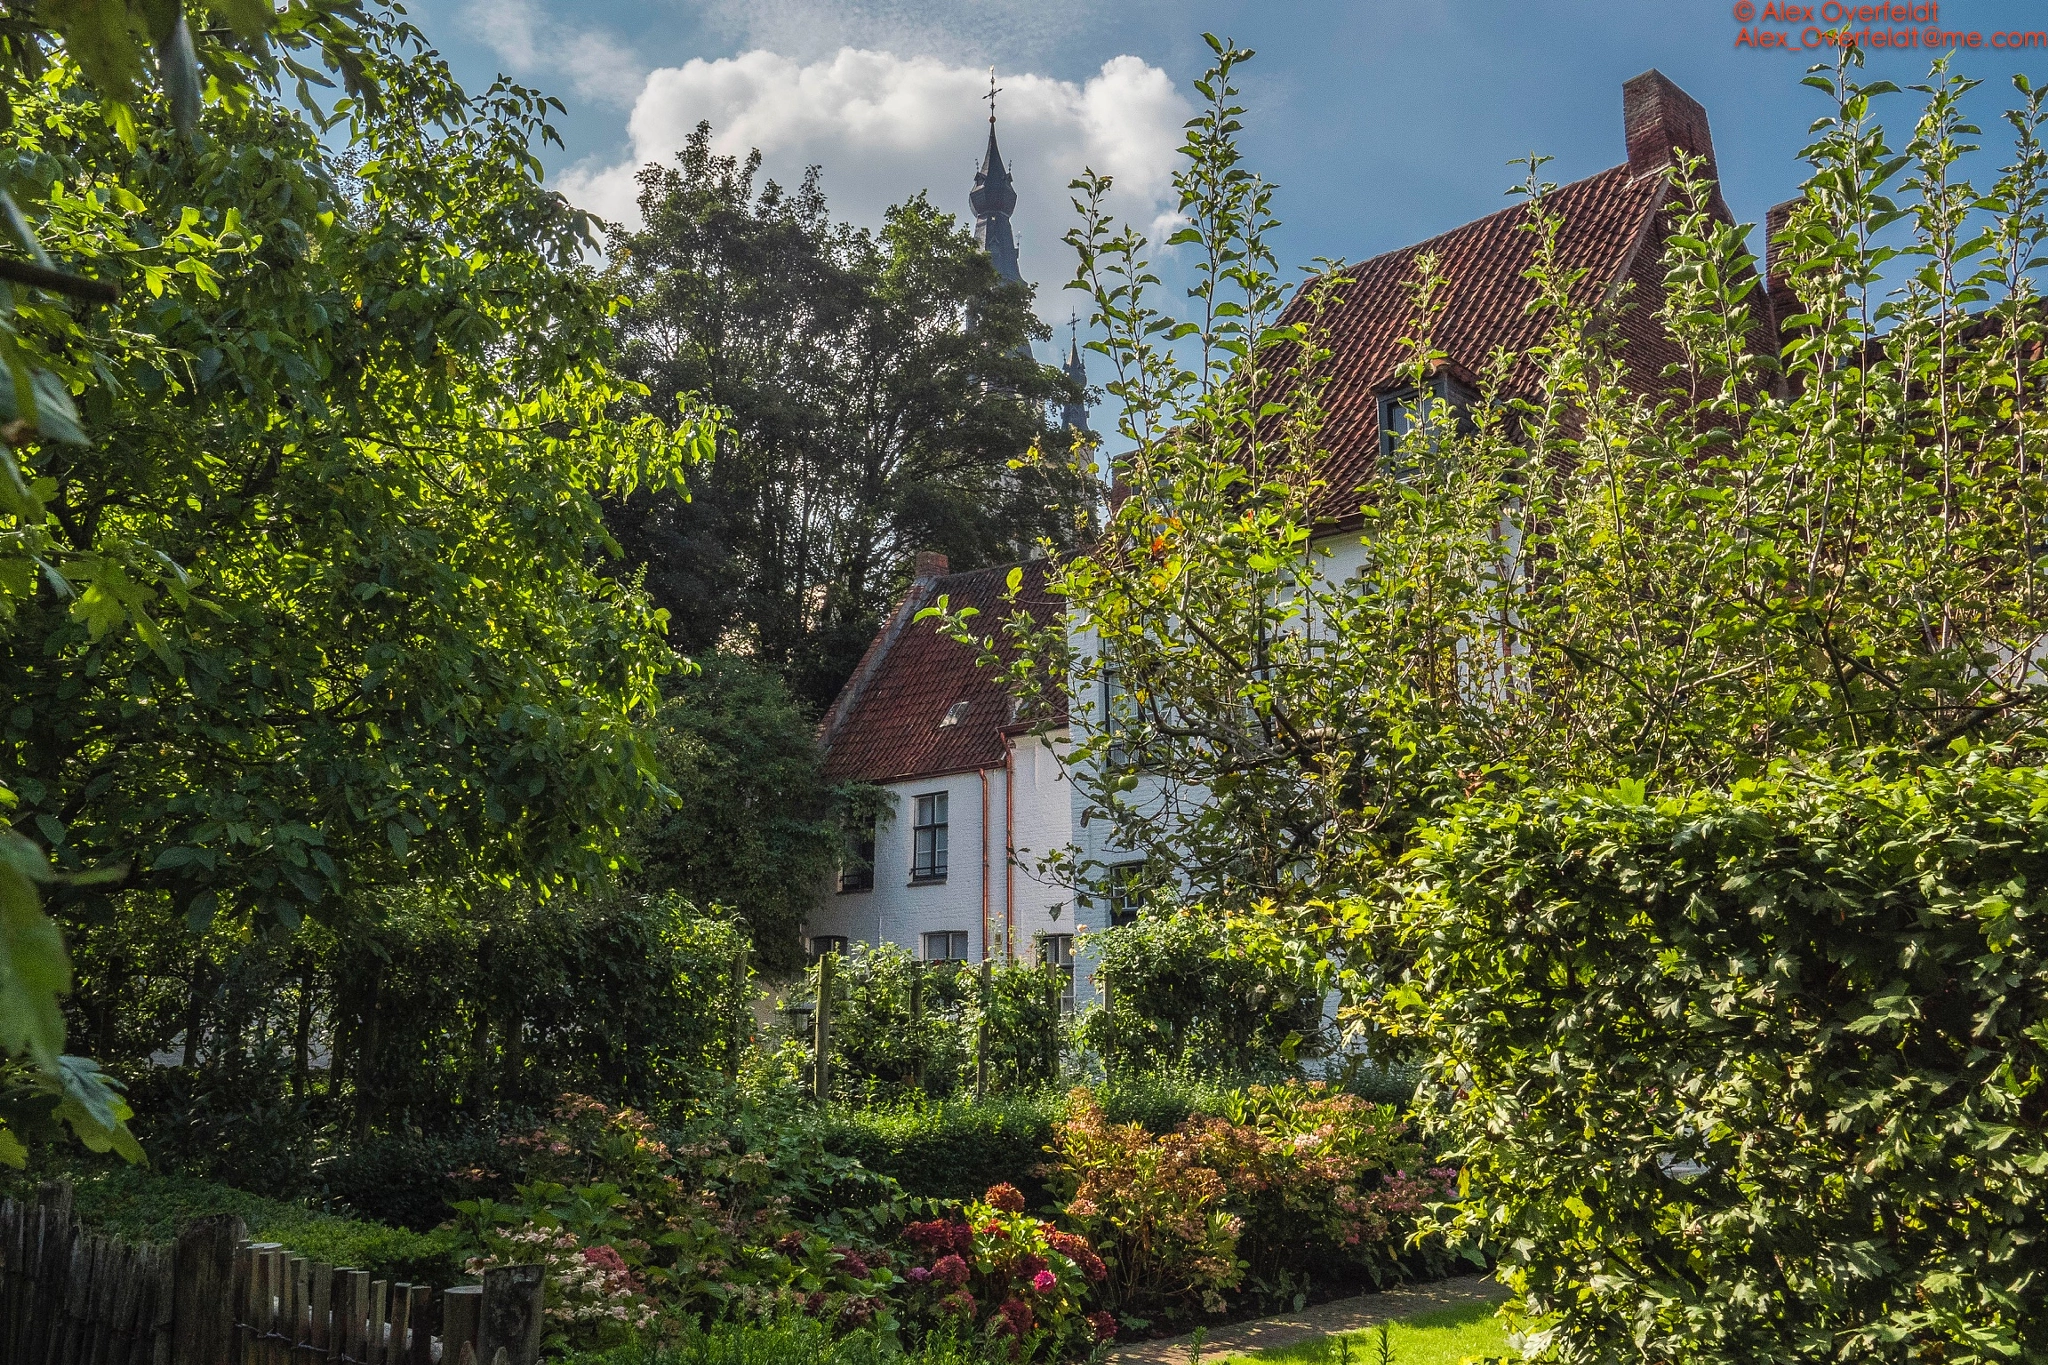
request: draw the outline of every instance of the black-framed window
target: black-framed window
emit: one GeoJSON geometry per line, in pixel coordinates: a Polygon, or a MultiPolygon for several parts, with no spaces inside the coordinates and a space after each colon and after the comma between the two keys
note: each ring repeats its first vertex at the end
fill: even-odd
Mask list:
{"type": "Polygon", "coordinates": [[[1075,984],[1074,936],[1070,934],[1046,934],[1040,936],[1038,942],[1040,960],[1042,964],[1060,969],[1065,977],[1060,999],[1060,1010],[1063,1017],[1071,1017],[1075,1009],[1075,984]]]}
{"type": "Polygon", "coordinates": [[[874,865],[876,850],[876,841],[872,827],[863,837],[849,838],[845,858],[839,874],[838,889],[841,893],[872,891],[874,885],[874,865]]]}
{"type": "Polygon", "coordinates": [[[1145,865],[1141,860],[1113,865],[1106,869],[1102,884],[1103,895],[1108,907],[1111,927],[1119,927],[1136,922],[1143,903],[1142,887],[1145,865]]]}
{"type": "MultiPolygon", "coordinates": [[[[1430,405],[1423,402],[1423,390],[1412,386],[1379,395],[1378,414],[1382,468],[1398,476],[1404,466],[1401,446],[1404,438],[1420,424],[1425,424],[1424,437],[1429,448],[1434,449],[1435,440],[1426,430],[1430,405]]],[[[1477,395],[1447,374],[1439,374],[1426,386],[1431,400],[1440,399],[1452,406],[1460,429],[1470,426],[1467,412],[1477,400],[1477,395]]]]}
{"type": "Polygon", "coordinates": [[[829,954],[845,955],[849,946],[849,939],[843,936],[820,935],[811,937],[809,944],[809,955],[814,959],[829,954]]]}
{"type": "Polygon", "coordinates": [[[944,930],[927,932],[922,935],[924,960],[931,962],[965,962],[968,957],[968,932],[964,930],[944,930]]]}
{"type": "Polygon", "coordinates": [[[913,826],[913,847],[912,880],[916,882],[940,881],[946,877],[948,860],[948,793],[941,792],[915,797],[915,820],[913,826]]]}

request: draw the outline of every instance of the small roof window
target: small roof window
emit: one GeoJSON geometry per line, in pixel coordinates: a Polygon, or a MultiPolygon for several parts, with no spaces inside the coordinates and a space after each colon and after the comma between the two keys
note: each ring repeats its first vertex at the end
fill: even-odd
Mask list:
{"type": "Polygon", "coordinates": [[[970,707],[970,702],[962,700],[955,703],[949,708],[939,723],[939,728],[951,727],[961,722],[967,714],[970,707]]]}

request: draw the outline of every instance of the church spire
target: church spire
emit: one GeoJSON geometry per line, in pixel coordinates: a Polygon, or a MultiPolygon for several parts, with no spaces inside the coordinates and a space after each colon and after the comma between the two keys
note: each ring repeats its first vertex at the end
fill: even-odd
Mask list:
{"type": "Polygon", "coordinates": [[[988,253],[1000,276],[1010,282],[1023,282],[1010,218],[1018,201],[1011,176],[1002,159],[996,137],[995,99],[999,92],[993,66],[990,70],[990,89],[986,98],[990,106],[988,139],[984,158],[974,177],[970,200],[976,222],[976,239],[988,253]]]}
{"type": "Polygon", "coordinates": [[[1087,374],[1085,364],[1078,350],[1078,315],[1070,317],[1070,356],[1063,369],[1067,379],[1078,388],[1082,396],[1062,404],[1061,421],[1063,428],[1079,433],[1088,433],[1088,410],[1085,395],[1087,387],[1087,374]]]}

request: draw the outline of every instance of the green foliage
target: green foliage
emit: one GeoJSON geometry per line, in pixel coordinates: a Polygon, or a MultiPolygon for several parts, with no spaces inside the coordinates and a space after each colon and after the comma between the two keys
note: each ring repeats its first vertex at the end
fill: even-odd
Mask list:
{"type": "Polygon", "coordinates": [[[1046,403],[1068,392],[1061,373],[1030,358],[1028,340],[1048,334],[1031,310],[1029,288],[1005,284],[967,230],[919,196],[890,210],[879,234],[832,221],[813,172],[795,191],[755,183],[760,160],[714,156],[708,124],[698,126],[672,164],[647,166],[640,175],[642,228],[615,232],[609,246],[616,287],[637,305],[617,319],[624,371],[650,388],[649,411],[668,414],[681,394],[699,394],[731,414],[714,461],[691,476],[689,502],[654,489],[612,504],[610,523],[670,616],[673,643],[694,653],[736,646],[780,674],[808,707],[828,706],[903,588],[913,551],[944,550],[958,569],[1019,558],[1042,533],[1067,543],[1080,488],[1059,466],[1018,472],[1011,465],[1048,434],[1046,403]]]}
{"type": "MultiPolygon", "coordinates": [[[[871,1103],[920,1094],[942,1099],[955,1094],[973,1080],[973,1001],[978,985],[973,971],[953,965],[933,966],[918,960],[898,944],[859,945],[841,957],[835,977],[832,1070],[836,1090],[871,1103]]],[[[954,1193],[962,1197],[995,1181],[970,1180],[954,1193]]],[[[905,1188],[925,1189],[926,1181],[905,1188]]]]}
{"type": "Polygon", "coordinates": [[[1135,923],[1090,934],[1086,941],[1099,957],[1095,978],[1107,988],[1107,1006],[1084,1015],[1081,1040],[1114,1072],[1146,1072],[1161,1068],[1198,1067],[1204,1074],[1235,1080],[1299,1075],[1300,1063],[1330,1050],[1323,1015],[1323,985],[1318,972],[1295,973],[1247,955],[1231,953],[1227,936],[1221,943],[1213,921],[1193,912],[1146,911],[1135,923]]]}
{"type": "Polygon", "coordinates": [[[1637,790],[1539,792],[1470,807],[1429,832],[1406,873],[1393,930],[1412,964],[1380,1006],[1386,1020],[1429,1048],[1443,1135],[1466,1165],[1470,1196],[1459,1225],[1486,1239],[1529,1313],[1558,1315],[1546,1336],[1563,1360],[1605,1359],[1620,1351],[1679,1361],[2018,1360],[2048,1353],[2048,1308],[2038,1267],[2045,1241],[2041,1089],[2048,1066],[2048,963],[2040,889],[2048,879],[2048,773],[1978,749],[1948,768],[1784,772],[1720,791],[1647,799],[1637,790]]]}
{"type": "Polygon", "coordinates": [[[787,971],[801,961],[800,927],[840,860],[844,844],[835,792],[824,782],[815,724],[797,705],[780,679],[761,665],[732,655],[714,654],[697,659],[698,670],[675,679],[651,729],[661,776],[680,804],[647,817],[633,841],[639,884],[676,892],[700,905],[729,907],[747,924],[761,966],[768,972],[787,971]]]}
{"type": "Polygon", "coordinates": [[[270,1199],[212,1182],[127,1168],[70,1174],[77,1213],[86,1227],[128,1240],[170,1245],[189,1220],[216,1213],[241,1216],[254,1240],[280,1242],[295,1255],[366,1270],[376,1277],[442,1286],[459,1282],[461,1240],[450,1231],[419,1233],[316,1211],[302,1204],[270,1199]]]}
{"type": "Polygon", "coordinates": [[[948,1338],[929,1339],[909,1350],[892,1336],[867,1328],[840,1335],[827,1323],[797,1315],[787,1315],[765,1322],[687,1322],[675,1337],[659,1336],[608,1352],[567,1356],[564,1365],[897,1365],[1008,1365],[1012,1358],[1006,1345],[994,1346],[948,1338]]]}
{"type": "Polygon", "coordinates": [[[609,877],[624,817],[660,793],[636,720],[671,660],[645,601],[599,570],[606,542],[596,499],[643,483],[675,487],[709,434],[610,415],[628,393],[596,354],[613,302],[580,267],[589,221],[542,187],[527,143],[550,136],[548,101],[504,83],[471,100],[405,28],[378,20],[365,58],[384,100],[348,110],[352,160],[342,161],[311,126],[269,99],[210,109],[192,141],[147,136],[140,156],[105,131],[79,84],[59,78],[20,103],[17,121],[46,239],[134,243],[106,263],[134,286],[90,338],[42,327],[35,336],[107,438],[89,455],[46,446],[30,457],[64,545],[81,554],[138,538],[166,551],[145,576],[69,594],[33,579],[6,585],[11,623],[0,643],[17,701],[0,741],[0,765],[61,867],[131,862],[130,888],[164,893],[172,912],[202,926],[215,913],[265,924],[340,914],[338,892],[470,868],[536,883],[609,877]],[[124,628],[124,592],[150,610],[124,628]]]}
{"type": "Polygon", "coordinates": [[[742,960],[745,933],[730,921],[703,918],[673,896],[501,903],[483,913],[457,896],[419,887],[395,898],[383,923],[339,942],[326,966],[334,1003],[337,1060],[346,1070],[358,1124],[379,1124],[409,1114],[413,1126],[480,1123],[499,1113],[541,1110],[566,1090],[601,1095],[611,1102],[663,1109],[709,1086],[728,1053],[740,1008],[734,972],[742,960]]]}
{"type": "MultiPolygon", "coordinates": [[[[1066,1110],[1067,1094],[1049,1088],[988,1096],[980,1101],[962,1097],[850,1108],[836,1105],[814,1120],[821,1141],[831,1151],[858,1160],[866,1169],[892,1177],[910,1194],[960,1200],[1001,1182],[1021,1188],[1033,1208],[1049,1202],[1040,1170],[1066,1110]]],[[[1197,1112],[1211,1112],[1223,1097],[1209,1082],[1173,1073],[1113,1077],[1093,1093],[1112,1122],[1137,1124],[1154,1133],[1168,1132],[1197,1112]]]]}

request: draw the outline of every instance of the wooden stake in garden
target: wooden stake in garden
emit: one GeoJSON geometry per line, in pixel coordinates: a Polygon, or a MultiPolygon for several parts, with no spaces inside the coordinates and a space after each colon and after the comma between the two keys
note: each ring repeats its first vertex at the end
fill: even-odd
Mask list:
{"type": "Polygon", "coordinates": [[[751,1002],[749,998],[749,982],[750,960],[749,945],[743,941],[735,956],[732,968],[733,1002],[733,1015],[730,1021],[731,1030],[725,1057],[724,1074],[728,1080],[736,1080],[741,1057],[751,1032],[751,1002]]]}
{"type": "Polygon", "coordinates": [[[829,1066],[831,1027],[832,991],[836,953],[820,954],[817,971],[817,996],[813,1022],[814,1028],[813,1094],[821,1103],[829,1098],[829,1066]]]}
{"type": "Polygon", "coordinates": [[[976,1070],[975,1093],[977,1101],[985,1096],[988,1076],[987,1056],[988,1038],[988,1011],[992,988],[992,963],[985,955],[979,968],[979,1016],[976,1039],[976,1070]]]}
{"type": "Polygon", "coordinates": [[[910,1030],[914,1048],[915,1085],[921,1092],[924,1088],[926,1080],[925,1053],[921,1029],[926,971],[926,964],[921,961],[912,962],[909,1008],[910,1030]]]}

